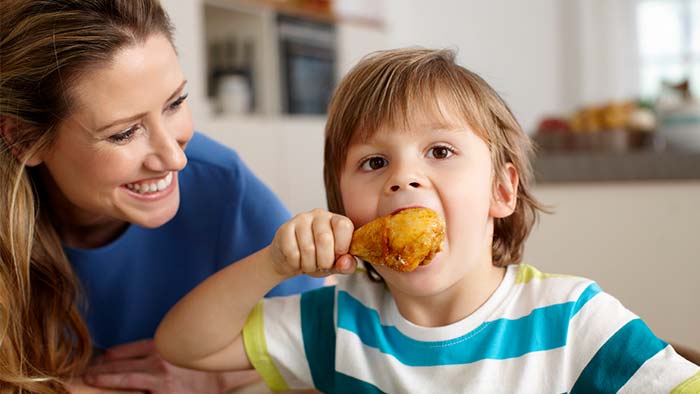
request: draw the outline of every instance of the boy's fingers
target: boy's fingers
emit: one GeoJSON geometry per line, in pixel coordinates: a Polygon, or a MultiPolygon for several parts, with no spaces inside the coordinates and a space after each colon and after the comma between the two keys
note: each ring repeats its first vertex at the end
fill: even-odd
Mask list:
{"type": "Polygon", "coordinates": [[[334,215],[331,220],[331,225],[333,229],[335,248],[335,255],[342,255],[348,252],[352,238],[354,227],[352,222],[349,218],[339,215],[334,215]]]}
{"type": "Polygon", "coordinates": [[[351,274],[356,270],[357,266],[357,258],[351,255],[347,254],[339,257],[336,261],[334,272],[342,274],[351,274]]]}
{"type": "Polygon", "coordinates": [[[315,253],[317,269],[322,270],[327,270],[332,268],[335,259],[334,248],[334,237],[332,228],[328,218],[317,218],[312,225],[315,247],[315,253]]]}
{"type": "Polygon", "coordinates": [[[317,270],[316,263],[316,248],[314,243],[314,239],[310,223],[298,223],[295,227],[295,235],[300,254],[300,268],[305,273],[313,272],[317,270]]]}
{"type": "Polygon", "coordinates": [[[298,271],[301,268],[300,259],[301,258],[299,248],[296,237],[294,225],[284,224],[279,230],[276,237],[280,251],[288,264],[298,271]]]}

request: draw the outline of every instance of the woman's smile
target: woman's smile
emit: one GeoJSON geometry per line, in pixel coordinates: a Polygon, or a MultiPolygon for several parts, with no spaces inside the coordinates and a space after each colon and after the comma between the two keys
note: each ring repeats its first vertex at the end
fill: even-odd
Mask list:
{"type": "Polygon", "coordinates": [[[150,201],[159,200],[170,195],[175,188],[177,183],[177,178],[172,171],[163,177],[157,178],[153,178],[133,183],[129,183],[122,186],[131,196],[140,200],[150,201]]]}

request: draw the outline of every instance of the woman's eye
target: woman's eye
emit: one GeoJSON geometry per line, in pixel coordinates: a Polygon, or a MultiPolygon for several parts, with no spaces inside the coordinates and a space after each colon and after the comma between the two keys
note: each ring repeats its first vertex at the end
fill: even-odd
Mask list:
{"type": "Polygon", "coordinates": [[[125,143],[132,139],[135,133],[138,126],[134,126],[122,132],[112,135],[108,137],[109,140],[114,143],[121,144],[125,143]]]}
{"type": "Polygon", "coordinates": [[[370,158],[366,160],[362,163],[361,168],[366,171],[371,171],[379,169],[387,165],[387,160],[381,157],[376,156],[370,158]]]}
{"type": "Polygon", "coordinates": [[[451,156],[454,152],[451,148],[444,146],[438,146],[431,148],[429,151],[429,156],[430,156],[437,159],[445,159],[451,156]]]}
{"type": "Polygon", "coordinates": [[[169,110],[173,111],[178,109],[185,100],[187,99],[188,95],[189,94],[184,94],[181,96],[173,102],[168,106],[168,110],[169,110]]]}

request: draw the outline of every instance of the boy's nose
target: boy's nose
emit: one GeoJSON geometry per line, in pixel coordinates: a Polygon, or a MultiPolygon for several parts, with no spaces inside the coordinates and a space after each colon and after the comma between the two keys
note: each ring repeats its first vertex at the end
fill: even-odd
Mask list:
{"type": "MultiPolygon", "coordinates": [[[[403,188],[407,189],[412,188],[417,188],[421,187],[420,183],[415,181],[411,181],[413,182],[409,182],[403,186],[403,188]]],[[[400,184],[395,184],[390,187],[390,191],[394,192],[398,191],[402,189],[402,187],[400,184]]]]}

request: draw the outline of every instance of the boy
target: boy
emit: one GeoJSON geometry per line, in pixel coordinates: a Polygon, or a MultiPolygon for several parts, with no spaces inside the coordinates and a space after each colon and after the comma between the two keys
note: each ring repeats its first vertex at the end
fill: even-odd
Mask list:
{"type": "Polygon", "coordinates": [[[541,207],[530,194],[529,141],[504,102],[482,79],[454,63],[454,55],[448,51],[407,49],[378,52],[362,61],[341,82],[330,105],[326,134],[324,173],[329,209],[300,214],[280,228],[270,246],[211,277],[173,308],[161,324],[156,339],[158,348],[170,362],[197,369],[243,369],[253,364],[273,390],[313,387],[324,392],[585,392],[667,392],[673,389],[700,390],[700,368],[677,355],[672,348],[654,336],[644,323],[588,279],[543,274],[520,262],[523,245],[541,207]],[[318,276],[355,271],[355,261],[348,253],[353,229],[376,218],[412,207],[428,207],[445,219],[446,233],[441,252],[428,264],[407,273],[365,263],[367,271],[339,277],[339,284],[296,296],[259,301],[267,290],[288,277],[302,273],[318,276]]]}

